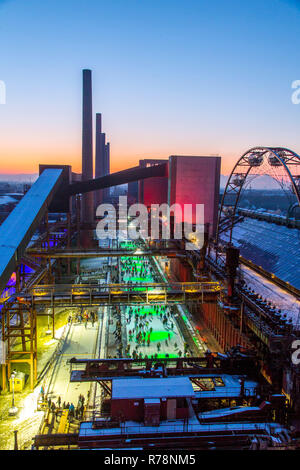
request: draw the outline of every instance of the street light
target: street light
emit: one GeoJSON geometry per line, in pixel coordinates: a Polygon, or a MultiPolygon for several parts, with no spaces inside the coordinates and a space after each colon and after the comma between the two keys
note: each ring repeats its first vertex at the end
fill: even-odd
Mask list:
{"type": "Polygon", "coordinates": [[[14,401],[15,383],[15,379],[16,373],[14,370],[11,375],[11,379],[12,389],[12,405],[9,409],[8,411],[9,415],[13,416],[17,414],[18,410],[18,409],[15,405],[14,401]]]}

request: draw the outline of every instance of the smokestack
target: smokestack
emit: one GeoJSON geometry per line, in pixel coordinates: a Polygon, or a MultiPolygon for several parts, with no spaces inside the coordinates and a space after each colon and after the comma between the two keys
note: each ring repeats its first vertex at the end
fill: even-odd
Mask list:
{"type": "MultiPolygon", "coordinates": [[[[92,179],[93,177],[93,147],[92,104],[92,74],[91,70],[85,69],[83,71],[83,90],[82,113],[82,181],[92,179]]],[[[83,222],[93,222],[94,216],[93,192],[90,192],[83,195],[82,202],[82,210],[83,222]]]]}
{"type": "Polygon", "coordinates": [[[109,175],[110,173],[110,144],[108,141],[106,145],[105,162],[106,162],[105,167],[106,174],[109,175]]]}
{"type": "MultiPolygon", "coordinates": [[[[105,163],[104,167],[105,175],[109,175],[110,173],[110,143],[108,142],[105,146],[105,163]]],[[[110,189],[106,187],[105,191],[104,196],[107,201],[108,198],[110,193],[110,189]]]]}
{"type": "MultiPolygon", "coordinates": [[[[102,133],[102,117],[101,113],[96,113],[96,146],[95,169],[95,178],[101,177],[105,175],[105,133],[102,133]]],[[[95,197],[95,205],[96,207],[103,202],[104,190],[97,190],[95,197]]]]}

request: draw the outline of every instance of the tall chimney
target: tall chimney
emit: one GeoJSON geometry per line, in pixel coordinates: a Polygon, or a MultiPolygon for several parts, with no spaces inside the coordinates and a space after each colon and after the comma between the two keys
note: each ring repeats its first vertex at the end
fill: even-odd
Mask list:
{"type": "MultiPolygon", "coordinates": [[[[102,133],[102,117],[101,113],[96,113],[96,145],[95,168],[95,177],[97,178],[101,177],[105,175],[105,133],[102,133]]],[[[95,205],[96,207],[103,202],[104,190],[98,190],[95,194],[95,205]]]]}
{"type": "Polygon", "coordinates": [[[108,176],[110,173],[110,144],[111,143],[107,142],[106,147],[106,157],[105,159],[106,163],[105,167],[106,173],[108,176]]]}
{"type": "MultiPolygon", "coordinates": [[[[110,173],[110,144],[108,141],[107,144],[105,146],[105,166],[104,164],[105,170],[105,175],[109,175],[110,173]]],[[[104,198],[107,200],[109,198],[110,190],[111,189],[107,188],[105,189],[104,198]]]]}
{"type": "MultiPolygon", "coordinates": [[[[83,91],[82,114],[82,181],[92,179],[93,177],[93,129],[92,120],[93,122],[92,113],[92,72],[88,69],[83,69],[83,91]]],[[[93,192],[83,194],[82,200],[82,212],[83,222],[91,223],[94,219],[94,213],[93,192]]]]}

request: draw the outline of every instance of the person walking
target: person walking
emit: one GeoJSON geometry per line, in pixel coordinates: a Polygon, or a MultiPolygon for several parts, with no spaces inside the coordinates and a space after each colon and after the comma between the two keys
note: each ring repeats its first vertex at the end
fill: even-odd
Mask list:
{"type": "Polygon", "coordinates": [[[55,404],[53,401],[51,404],[51,411],[54,415],[56,408],[55,404]]]}
{"type": "Polygon", "coordinates": [[[74,412],[75,408],[73,403],[71,403],[69,407],[69,418],[70,422],[73,420],[74,416],[74,412]]]}
{"type": "Polygon", "coordinates": [[[85,329],[87,328],[88,318],[89,320],[89,315],[87,311],[84,313],[84,314],[85,329]]]}
{"type": "Polygon", "coordinates": [[[80,414],[82,420],[84,413],[84,403],[82,403],[80,407],[80,414]]]}

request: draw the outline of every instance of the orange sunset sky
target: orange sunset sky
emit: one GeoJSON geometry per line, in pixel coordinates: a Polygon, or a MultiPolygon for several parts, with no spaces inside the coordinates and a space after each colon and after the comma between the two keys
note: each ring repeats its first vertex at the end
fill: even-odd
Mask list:
{"type": "Polygon", "coordinates": [[[254,145],[286,146],[300,153],[300,106],[292,103],[292,82],[300,78],[299,60],[300,40],[300,9],[297,2],[286,0],[253,0],[249,2],[233,0],[214,2],[203,0],[142,0],[87,1],[79,0],[44,1],[36,0],[0,0],[0,40],[1,48],[0,81],[6,85],[6,102],[0,105],[0,173],[37,173],[39,163],[71,164],[74,172],[81,172],[81,80],[83,67],[93,70],[93,113],[102,112],[103,129],[111,146],[111,172],[137,165],[140,158],[166,158],[170,155],[220,155],[222,159],[222,174],[228,174],[239,156],[254,145]]]}

